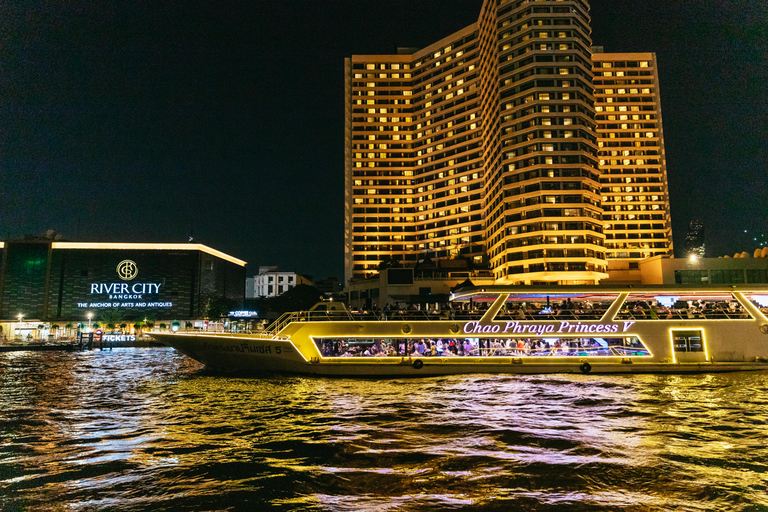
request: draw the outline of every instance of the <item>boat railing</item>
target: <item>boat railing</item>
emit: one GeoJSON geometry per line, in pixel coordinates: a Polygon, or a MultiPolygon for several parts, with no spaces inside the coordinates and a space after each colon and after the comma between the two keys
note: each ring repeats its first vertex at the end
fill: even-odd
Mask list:
{"type": "Polygon", "coordinates": [[[339,311],[302,311],[285,313],[266,328],[265,333],[272,334],[279,332],[292,322],[325,321],[424,321],[479,320],[483,315],[484,311],[460,311],[456,312],[448,310],[439,311],[417,310],[387,310],[353,311],[343,310],[339,311]]]}
{"type": "Polygon", "coordinates": [[[601,319],[604,313],[603,311],[591,311],[561,310],[556,312],[516,311],[500,311],[494,319],[498,321],[542,321],[565,320],[597,320],[601,319]]]}
{"type": "Polygon", "coordinates": [[[705,319],[709,320],[726,319],[746,319],[751,318],[746,310],[704,309],[668,309],[663,311],[659,311],[647,309],[639,310],[634,310],[624,309],[617,313],[615,319],[618,320],[678,320],[705,319]]]}
{"type": "Polygon", "coordinates": [[[285,312],[276,320],[265,329],[265,334],[271,335],[275,335],[288,325],[288,324],[297,320],[297,316],[301,314],[301,312],[285,312]]]}

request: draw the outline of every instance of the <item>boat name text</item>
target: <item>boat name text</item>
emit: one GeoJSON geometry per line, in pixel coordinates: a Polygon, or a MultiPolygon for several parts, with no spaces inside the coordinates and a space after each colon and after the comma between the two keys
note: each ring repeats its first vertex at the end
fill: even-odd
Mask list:
{"type": "MultiPolygon", "coordinates": [[[[273,354],[273,346],[266,344],[255,344],[243,343],[235,345],[236,344],[212,343],[202,343],[202,350],[221,352],[234,352],[268,354],[273,354]]],[[[274,346],[274,354],[281,354],[283,347],[279,346],[274,346]]]]}
{"type": "Polygon", "coordinates": [[[462,329],[465,334],[535,334],[535,335],[571,333],[615,333],[619,332],[626,333],[635,322],[633,321],[626,321],[621,324],[584,324],[577,322],[562,321],[553,323],[539,323],[531,324],[514,321],[509,321],[502,324],[498,323],[484,325],[479,322],[467,322],[462,329]]]}

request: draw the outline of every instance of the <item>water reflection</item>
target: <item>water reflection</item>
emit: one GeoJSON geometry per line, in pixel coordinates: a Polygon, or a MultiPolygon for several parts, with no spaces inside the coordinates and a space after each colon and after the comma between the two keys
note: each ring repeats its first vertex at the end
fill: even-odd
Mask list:
{"type": "Polygon", "coordinates": [[[117,349],[111,352],[1,354],[0,375],[0,509],[226,510],[269,508],[283,510],[413,510],[425,508],[483,510],[518,508],[586,510],[660,510],[766,508],[768,390],[763,373],[686,376],[464,376],[401,380],[326,379],[278,376],[250,379],[212,375],[170,349],[117,349]]]}

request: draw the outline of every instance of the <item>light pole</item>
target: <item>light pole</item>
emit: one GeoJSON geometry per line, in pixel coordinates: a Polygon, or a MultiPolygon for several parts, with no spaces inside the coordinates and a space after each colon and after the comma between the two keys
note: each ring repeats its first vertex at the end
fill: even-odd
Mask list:
{"type": "Polygon", "coordinates": [[[92,323],[91,322],[93,314],[89,312],[87,316],[88,316],[89,323],[88,326],[90,332],[92,325],[92,323]]]}

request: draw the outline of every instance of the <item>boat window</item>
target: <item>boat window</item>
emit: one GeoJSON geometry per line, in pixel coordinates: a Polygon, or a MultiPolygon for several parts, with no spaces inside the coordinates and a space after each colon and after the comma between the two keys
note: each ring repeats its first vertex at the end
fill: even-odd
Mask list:
{"type": "Polygon", "coordinates": [[[650,352],[643,342],[636,336],[622,337],[506,337],[492,338],[488,337],[470,338],[357,338],[349,337],[315,338],[315,344],[322,357],[510,357],[519,358],[523,357],[578,356],[584,357],[651,356],[650,352]]]}
{"type": "Polygon", "coordinates": [[[744,293],[744,297],[751,301],[764,315],[768,316],[768,292],[763,292],[761,293],[744,293]]]}
{"type": "Polygon", "coordinates": [[[668,292],[662,293],[647,292],[643,293],[630,293],[616,316],[614,320],[628,320],[643,321],[647,320],[732,319],[747,319],[751,317],[746,309],[729,292],[668,292]]]}
{"type": "Polygon", "coordinates": [[[673,344],[675,352],[704,352],[703,336],[703,332],[700,330],[674,330],[672,333],[673,344]]]}

